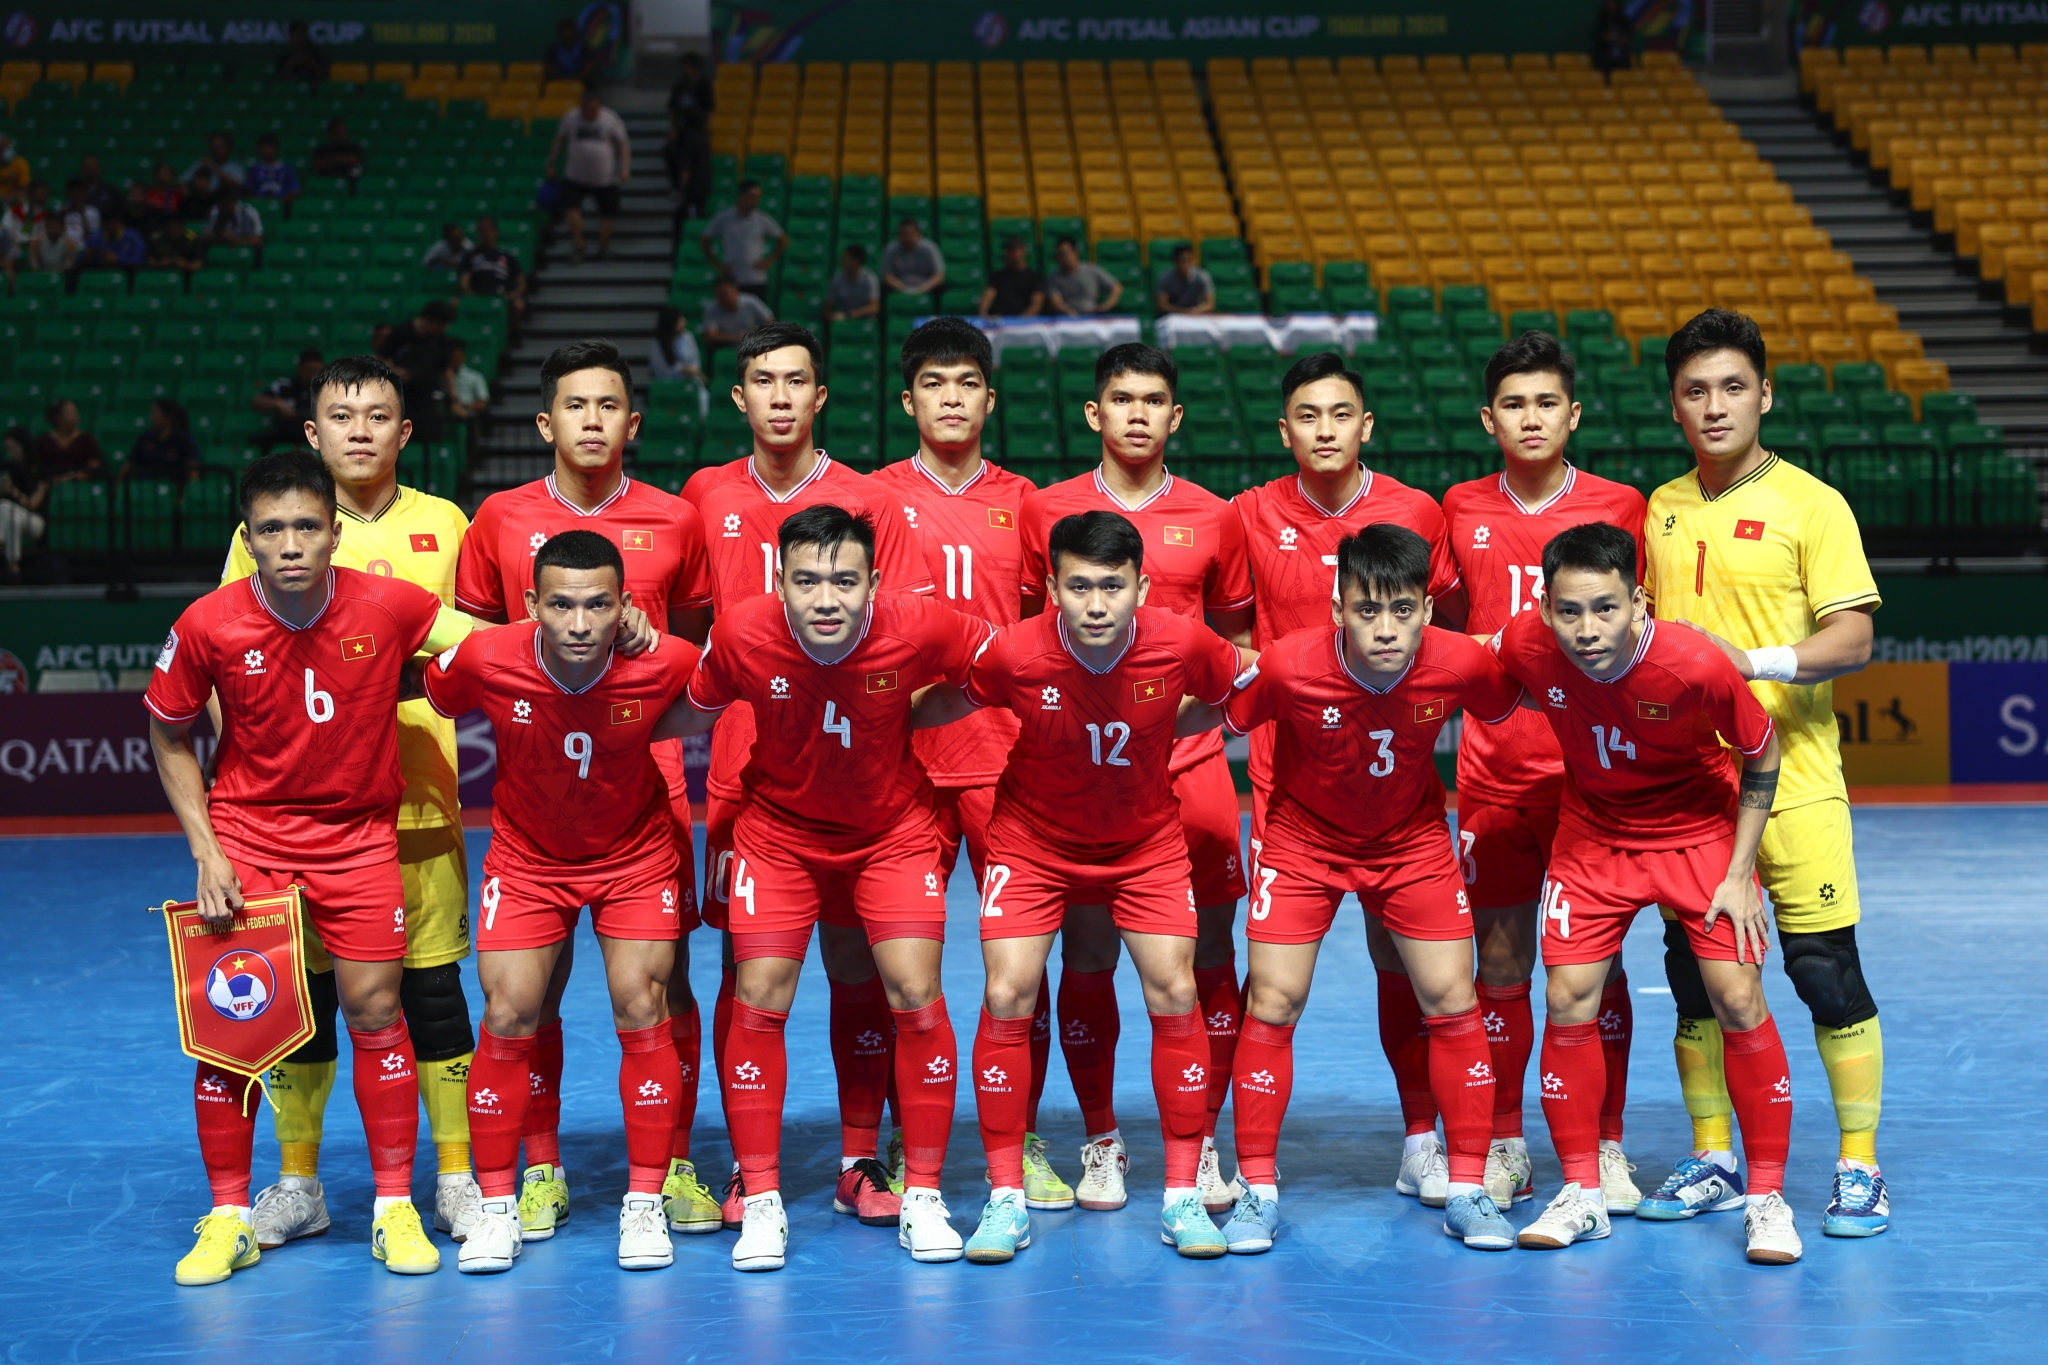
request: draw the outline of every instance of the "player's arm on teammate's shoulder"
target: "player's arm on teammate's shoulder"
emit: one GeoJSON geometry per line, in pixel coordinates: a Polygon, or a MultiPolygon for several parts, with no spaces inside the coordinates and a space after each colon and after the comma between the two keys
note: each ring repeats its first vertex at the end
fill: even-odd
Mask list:
{"type": "Polygon", "coordinates": [[[720,714],[718,710],[699,710],[686,694],[678,697],[657,721],[650,736],[655,741],[682,738],[704,733],[710,730],[720,714]]]}
{"type": "Polygon", "coordinates": [[[187,840],[197,869],[196,898],[201,919],[211,922],[226,922],[243,903],[238,877],[216,838],[210,818],[206,794],[207,780],[191,741],[192,720],[174,723],[152,715],[150,721],[150,741],[161,783],[187,840]]]}
{"type": "Polygon", "coordinates": [[[616,647],[620,655],[631,658],[643,653],[658,650],[661,634],[644,611],[630,604],[623,609],[616,639],[616,647]]]}
{"type": "Polygon", "coordinates": [[[949,682],[941,682],[926,687],[913,694],[912,730],[934,729],[955,723],[981,709],[965,695],[962,686],[949,682]]]}
{"type": "Polygon", "coordinates": [[[1813,634],[1793,644],[1742,650],[1723,638],[1691,622],[1682,623],[1710,638],[1730,660],[1744,679],[1812,685],[1859,671],[1869,663],[1874,643],[1874,604],[1850,606],[1823,616],[1813,634]]]}

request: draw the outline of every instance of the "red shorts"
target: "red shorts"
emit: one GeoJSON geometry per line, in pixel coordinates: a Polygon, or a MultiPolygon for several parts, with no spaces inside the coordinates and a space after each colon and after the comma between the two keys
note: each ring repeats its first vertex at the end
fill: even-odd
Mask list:
{"type": "Polygon", "coordinates": [[[390,860],[316,872],[256,866],[233,853],[228,856],[245,896],[282,892],[294,884],[302,886],[302,900],[307,918],[330,956],[351,961],[377,962],[403,959],[407,942],[403,879],[395,849],[390,860]]]}
{"type": "Polygon", "coordinates": [[[1473,931],[1467,895],[1445,826],[1437,822],[1437,837],[1409,837],[1363,860],[1333,859],[1331,853],[1293,836],[1283,827],[1269,826],[1255,856],[1246,933],[1251,941],[1292,944],[1317,942],[1330,931],[1340,901],[1347,892],[1356,893],[1365,912],[1378,917],[1392,932],[1418,940],[1452,941],[1470,938],[1473,931]]]}
{"type": "Polygon", "coordinates": [[[1696,957],[1730,961],[1738,959],[1732,920],[1721,915],[1710,932],[1703,921],[1714,891],[1726,876],[1733,849],[1733,834],[1693,848],[1654,850],[1621,849],[1581,839],[1568,832],[1557,844],[1538,902],[1542,957],[1545,967],[1603,961],[1618,952],[1633,918],[1645,905],[1660,904],[1676,913],[1696,957]]]}
{"type": "Polygon", "coordinates": [[[652,756],[667,785],[678,860],[677,881],[680,903],[677,916],[679,937],[693,931],[702,921],[696,898],[693,837],[693,816],[686,783],[681,740],[654,743],[651,747],[652,756]]]}
{"type": "Polygon", "coordinates": [[[1458,860],[1474,909],[1506,908],[1537,900],[1557,830],[1558,805],[1522,807],[1492,804],[1459,794],[1457,848],[1458,860]]]}
{"type": "Polygon", "coordinates": [[[684,894],[672,842],[664,842],[620,871],[592,877],[570,864],[547,870],[519,865],[486,852],[477,934],[478,951],[501,951],[543,947],[571,936],[583,906],[590,906],[594,932],[609,938],[640,940],[672,940],[678,937],[684,894]]]}
{"type": "Polygon", "coordinates": [[[995,785],[991,783],[981,787],[935,787],[934,816],[941,835],[942,879],[950,879],[964,841],[971,870],[978,885],[987,862],[987,827],[993,811],[995,785]]]}
{"type": "Polygon", "coordinates": [[[1233,905],[1246,894],[1239,803],[1227,759],[1220,751],[1174,776],[1173,791],[1180,804],[1181,821],[1190,869],[1190,881],[1198,907],[1233,905]]]}
{"type": "Polygon", "coordinates": [[[999,815],[990,822],[988,861],[983,878],[979,921],[982,939],[1040,936],[1060,930],[1068,904],[1106,904],[1118,930],[1193,938],[1197,929],[1186,839],[1172,822],[1150,838],[1108,860],[1098,853],[1068,855],[1014,820],[999,815]]]}
{"type": "Polygon", "coordinates": [[[895,827],[859,845],[840,850],[820,845],[813,834],[786,826],[749,805],[734,822],[727,928],[736,935],[805,932],[816,922],[839,923],[829,908],[850,909],[858,926],[867,929],[871,942],[896,937],[944,938],[945,882],[940,870],[939,830],[927,811],[913,807],[895,827]]]}

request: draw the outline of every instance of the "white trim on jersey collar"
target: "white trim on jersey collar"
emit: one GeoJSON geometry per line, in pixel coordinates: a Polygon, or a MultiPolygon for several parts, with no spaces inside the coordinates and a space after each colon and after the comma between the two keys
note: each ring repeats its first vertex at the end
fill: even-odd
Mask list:
{"type": "Polygon", "coordinates": [[[785,624],[794,640],[808,659],[821,667],[833,667],[851,657],[868,636],[872,625],[874,602],[872,596],[865,610],[859,634],[853,645],[839,660],[830,662],[820,659],[810,651],[801,634],[789,617],[786,604],[784,614],[785,624]]]}
{"type": "Polygon", "coordinates": [[[777,495],[760,477],[751,454],[746,459],[747,471],[759,489],[770,502],[779,504],[791,501],[808,486],[822,477],[831,463],[831,458],[824,450],[813,448],[819,460],[813,471],[785,495],[777,495]]]}
{"type": "Polygon", "coordinates": [[[1332,519],[1341,518],[1349,513],[1370,494],[1374,481],[1374,471],[1365,467],[1360,487],[1351,499],[1340,509],[1329,511],[1307,494],[1300,475],[1296,474],[1297,492],[1302,501],[1326,517],[1332,519]]]}
{"type": "Polygon", "coordinates": [[[1624,668],[1609,678],[1600,678],[1590,674],[1585,675],[1594,681],[1604,684],[1611,684],[1619,681],[1629,673],[1646,655],[1650,646],[1656,625],[1655,618],[1646,618],[1645,627],[1639,639],[1637,650],[1624,668]]]}
{"type": "Polygon", "coordinates": [[[1415,654],[1411,656],[1401,673],[1383,687],[1375,686],[1362,678],[1352,670],[1344,650],[1344,632],[1340,626],[1334,633],[1333,640],[1340,668],[1357,685],[1376,696],[1389,695],[1412,671],[1421,648],[1419,643],[1415,654]]]}
{"type": "Polygon", "coordinates": [[[571,689],[563,684],[548,668],[542,652],[542,629],[536,622],[533,640],[535,660],[541,672],[560,693],[571,696],[581,695],[588,692],[606,677],[616,656],[615,651],[608,651],[604,667],[590,682],[580,688],[571,689]]]}
{"type": "Polygon", "coordinates": [[[1565,461],[1566,477],[1560,488],[1542,503],[1534,507],[1527,506],[1513,493],[1503,471],[1498,477],[1499,490],[1509,503],[1522,514],[1532,516],[1542,515],[1570,493],[1575,484],[1577,471],[1576,467],[1565,461]]]}
{"type": "Polygon", "coordinates": [[[600,515],[625,496],[632,484],[632,479],[621,471],[621,483],[616,490],[596,507],[586,512],[561,494],[553,472],[545,476],[544,482],[551,497],[572,511],[575,515],[593,517],[600,515]]]}
{"type": "Polygon", "coordinates": [[[925,477],[944,494],[950,496],[959,496],[964,494],[988,473],[990,466],[988,461],[984,455],[976,472],[957,490],[950,487],[926,467],[919,456],[913,455],[909,461],[915,469],[925,477]]]}
{"type": "Polygon", "coordinates": [[[1098,676],[1106,676],[1119,666],[1135,644],[1137,621],[1134,616],[1130,623],[1124,644],[1114,660],[1105,668],[1097,669],[1090,665],[1075,652],[1062,615],[1056,618],[1056,628],[1062,646],[1074,661],[1092,674],[1098,676]]]}
{"type": "Polygon", "coordinates": [[[1169,471],[1162,486],[1136,505],[1127,504],[1107,487],[1102,477],[1100,463],[1093,469],[1093,478],[1098,491],[1113,503],[1127,512],[1136,512],[1141,511],[1170,492],[1174,485],[1174,478],[1169,471]]]}
{"type": "Polygon", "coordinates": [[[294,625],[280,616],[268,601],[263,589],[260,573],[250,574],[249,579],[258,602],[277,623],[294,632],[309,628],[322,619],[334,600],[337,579],[334,568],[331,564],[327,574],[327,596],[320,609],[314,616],[302,625],[294,625]]]}

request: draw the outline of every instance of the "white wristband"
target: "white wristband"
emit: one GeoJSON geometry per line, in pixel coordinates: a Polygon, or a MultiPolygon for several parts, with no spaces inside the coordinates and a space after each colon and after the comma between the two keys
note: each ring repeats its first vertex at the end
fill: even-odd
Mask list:
{"type": "Polygon", "coordinates": [[[1795,649],[1790,646],[1772,646],[1746,650],[1754,680],[1782,683],[1794,682],[1799,666],[1795,649]]]}

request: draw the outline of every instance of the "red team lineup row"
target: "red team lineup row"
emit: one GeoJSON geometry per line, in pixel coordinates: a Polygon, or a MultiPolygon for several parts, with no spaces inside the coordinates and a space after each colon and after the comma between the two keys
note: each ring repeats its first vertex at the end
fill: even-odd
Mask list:
{"type": "MultiPolygon", "coordinates": [[[[1030,1209],[1122,1207],[1127,1159],[1112,1096],[1120,947],[1142,981],[1163,1150],[1162,1241],[1194,1259],[1269,1250],[1280,1223],[1276,1152],[1315,955],[1345,893],[1359,894],[1380,979],[1380,1025],[1408,1133],[1398,1189],[1445,1209],[1444,1231],[1477,1249],[1553,1248],[1608,1235],[1618,1179],[1628,1037],[1619,944],[1640,906],[1661,904],[1690,945],[1724,1039],[1726,1091],[1745,1143],[1747,1196],[1718,1151],[1719,1185],[1684,1185],[1667,1216],[1744,1206],[1750,1260],[1786,1264],[1801,1251],[1781,1187],[1792,1112],[1785,1054],[1761,993],[1764,912],[1753,872],[1777,780],[1779,741],[1737,648],[1645,609],[1642,495],[1565,464],[1572,368],[1551,337],[1518,337],[1488,367],[1489,416],[1509,468],[1434,500],[1360,464],[1371,423],[1358,378],[1336,354],[1305,356],[1284,379],[1281,428],[1301,471],[1226,501],[1167,472],[1163,447],[1179,416],[1171,357],[1137,344],[1104,353],[1088,418],[1104,437],[1101,467],[1046,489],[980,458],[994,360],[979,330],[941,318],[905,345],[906,403],[920,422],[920,453],[865,477],[812,447],[823,353],[803,328],[769,323],[742,340],[734,396],[755,430],[754,455],[698,474],[673,498],[621,472],[635,428],[630,371],[605,342],[562,347],[541,371],[555,474],[485,500],[460,545],[452,611],[424,587],[334,566],[336,448],[398,447],[400,392],[373,360],[351,358],[317,383],[311,454],[267,456],[243,480],[244,537],[257,572],[198,601],[176,623],[146,697],[160,769],[198,861],[201,913],[223,919],[240,895],[297,884],[335,968],[376,1184],[373,1254],[407,1274],[440,1264],[409,1202],[419,1089],[396,981],[407,938],[393,818],[401,784],[394,708],[420,691],[445,716],[483,709],[497,733],[499,776],[474,932],[487,1011],[466,1084],[480,1209],[458,1230],[462,1271],[506,1271],[536,1232],[521,1200],[520,1150],[554,1152],[561,1076],[558,1010],[575,920],[589,908],[612,995],[629,1168],[618,1259],[632,1270],[670,1265],[675,1231],[737,1230],[736,1269],[780,1269],[788,1242],[778,1168],[789,1011],[814,924],[833,985],[833,1044],[846,1151],[834,1206],[892,1227],[915,1260],[1005,1262],[1030,1243],[1030,1209]],[[687,936],[701,921],[723,931],[724,973],[709,1032],[735,1174],[715,1213],[688,1162],[703,1028],[687,979],[687,936]],[[978,883],[986,985],[976,1037],[963,1058],[940,990],[946,883],[963,846],[978,883]],[[1537,937],[1550,981],[1540,1089],[1565,1188],[1518,1234],[1504,1212],[1533,1193],[1520,1101],[1534,1039],[1528,981],[1537,937]],[[1053,1028],[1045,962],[1064,935],[1058,1029],[1088,1137],[1077,1190],[1051,1172],[1036,1125],[1053,1028]],[[962,1062],[973,1088],[992,1193],[971,1236],[954,1229],[939,1190],[962,1062]],[[713,742],[701,897],[678,739],[710,729],[713,742]],[[1255,800],[1248,866],[1221,731],[1250,735],[1255,800]],[[1456,842],[1432,756],[1440,730],[1464,711],[1456,842]],[[224,731],[210,792],[186,731],[215,695],[224,731]],[[1224,1182],[1213,1134],[1234,1092],[1237,1179],[1224,1182]],[[1240,977],[1231,931],[1248,894],[1249,972],[1240,977]],[[875,1160],[885,1099],[899,1129],[888,1166],[875,1160]]],[[[211,1284],[259,1259],[248,1199],[254,1115],[212,1099],[223,1077],[200,1065],[194,1106],[215,1205],[178,1280],[211,1284]]],[[[1744,358],[1711,338],[1686,359],[1744,358]]]]}

